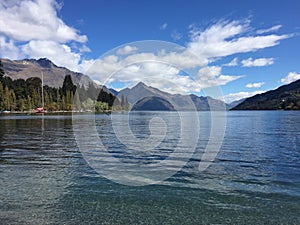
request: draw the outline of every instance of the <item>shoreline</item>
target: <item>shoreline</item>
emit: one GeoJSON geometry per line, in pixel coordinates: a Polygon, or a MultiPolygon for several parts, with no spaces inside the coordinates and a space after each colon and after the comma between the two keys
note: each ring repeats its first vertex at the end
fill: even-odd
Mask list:
{"type": "Polygon", "coordinates": [[[0,115],[4,115],[17,114],[31,114],[35,115],[48,114],[52,114],[69,113],[67,114],[74,113],[97,113],[101,114],[101,113],[105,114],[113,112],[111,111],[104,111],[100,112],[90,111],[49,111],[45,113],[37,113],[33,111],[8,111],[6,112],[0,112],[0,115]]]}

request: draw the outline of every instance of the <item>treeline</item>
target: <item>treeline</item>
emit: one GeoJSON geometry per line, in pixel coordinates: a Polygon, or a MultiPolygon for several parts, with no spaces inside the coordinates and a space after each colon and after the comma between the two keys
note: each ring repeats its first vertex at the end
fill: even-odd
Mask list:
{"type": "MultiPolygon", "coordinates": [[[[47,85],[43,85],[44,104],[44,108],[49,111],[72,111],[70,110],[85,111],[89,110],[101,112],[109,110],[128,110],[130,106],[129,105],[127,99],[122,96],[121,101],[111,93],[101,88],[96,87],[92,82],[87,88],[78,85],[74,85],[70,75],[66,75],[62,87],[58,88],[50,87],[47,85]]],[[[25,80],[21,79],[12,80],[11,78],[6,76],[2,68],[2,65],[0,60],[0,111],[8,110],[9,111],[31,111],[36,108],[42,107],[42,80],[37,77],[32,77],[25,80]]]]}
{"type": "Polygon", "coordinates": [[[250,97],[243,102],[232,109],[233,110],[300,110],[300,79],[289,84],[280,87],[274,90],[268,91],[264,93],[250,97]]]}

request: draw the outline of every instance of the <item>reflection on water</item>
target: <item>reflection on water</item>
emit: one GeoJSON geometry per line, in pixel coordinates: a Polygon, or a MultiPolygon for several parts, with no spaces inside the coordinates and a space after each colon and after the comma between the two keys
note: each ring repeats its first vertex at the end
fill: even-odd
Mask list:
{"type": "MultiPolygon", "coordinates": [[[[44,115],[44,131],[42,131],[42,116],[0,116],[0,224],[146,224],[194,224],[205,223],[238,224],[277,223],[294,224],[300,223],[300,119],[299,112],[279,112],[228,112],[227,127],[224,142],[215,162],[204,172],[198,172],[199,160],[209,139],[210,121],[209,112],[198,113],[201,125],[200,138],[193,156],[182,170],[161,184],[141,187],[126,186],[114,183],[98,175],[84,160],[76,144],[73,132],[71,115],[44,115]]],[[[125,151],[118,143],[111,141],[114,134],[110,128],[110,117],[106,115],[96,115],[97,131],[107,145],[112,146],[111,152],[120,158],[125,151]]],[[[140,121],[136,115],[132,123],[133,133],[144,138],[150,137],[149,122],[153,114],[142,113],[140,121]]],[[[172,115],[168,114],[166,143],[178,143],[178,129],[172,129],[172,115]]],[[[160,152],[156,150],[157,159],[173,151],[165,143],[160,152]]],[[[164,117],[166,113],[160,112],[154,115],[164,117]]],[[[148,152],[144,157],[148,157],[152,155],[148,152]]]]}

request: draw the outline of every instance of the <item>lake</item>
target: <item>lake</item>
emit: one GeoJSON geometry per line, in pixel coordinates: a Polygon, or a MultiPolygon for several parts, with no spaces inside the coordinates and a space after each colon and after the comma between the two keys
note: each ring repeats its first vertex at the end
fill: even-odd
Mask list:
{"type": "Polygon", "coordinates": [[[219,149],[215,139],[211,147],[217,146],[210,152],[214,159],[204,170],[198,170],[204,161],[206,147],[210,144],[213,119],[209,111],[183,115],[186,119],[186,123],[177,112],[135,112],[130,114],[122,113],[112,116],[104,114],[66,115],[0,115],[0,224],[300,224],[300,111],[229,111],[226,115],[220,114],[214,124],[226,122],[225,132],[218,137],[222,138],[219,149]],[[193,118],[197,118],[200,123],[193,128],[193,118]],[[99,153],[99,148],[106,150],[99,153]]]}

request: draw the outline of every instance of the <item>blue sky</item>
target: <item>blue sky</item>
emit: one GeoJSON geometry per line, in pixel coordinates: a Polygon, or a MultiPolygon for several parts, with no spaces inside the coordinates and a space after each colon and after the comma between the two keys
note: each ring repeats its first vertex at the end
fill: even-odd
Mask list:
{"type": "Polygon", "coordinates": [[[157,1],[142,1],[66,0],[62,1],[48,0],[27,0],[19,1],[5,0],[0,2],[0,57],[14,59],[47,57],[59,66],[64,66],[74,70],[86,73],[94,79],[113,87],[120,88],[126,85],[132,86],[139,81],[143,81],[150,85],[175,93],[201,93],[201,89],[213,86],[220,86],[227,102],[272,89],[300,78],[300,4],[299,0],[275,1],[223,1],[219,0],[201,1],[157,1]],[[145,40],[153,40],[169,42],[161,45],[160,42],[139,42],[145,40]],[[169,47],[169,51],[162,54],[157,52],[169,47]],[[176,45],[182,46],[186,50],[176,50],[176,45]],[[148,51],[150,44],[154,45],[152,53],[148,51]],[[187,51],[199,58],[188,56],[187,51]],[[186,76],[184,72],[190,73],[191,79],[186,76]],[[160,62],[141,62],[152,60],[160,62]]]}

